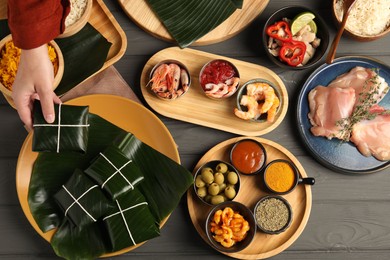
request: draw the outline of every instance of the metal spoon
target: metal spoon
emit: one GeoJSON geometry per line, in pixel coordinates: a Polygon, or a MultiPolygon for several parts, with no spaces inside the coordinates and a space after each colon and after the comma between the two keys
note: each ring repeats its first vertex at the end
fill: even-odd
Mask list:
{"type": "Polygon", "coordinates": [[[344,12],[342,22],[337,34],[333,41],[329,52],[326,61],[326,63],[331,64],[333,61],[335,57],[337,47],[343,33],[347,20],[347,19],[352,8],[356,1],[357,0],[344,0],[343,5],[344,9],[343,7],[344,12]]]}

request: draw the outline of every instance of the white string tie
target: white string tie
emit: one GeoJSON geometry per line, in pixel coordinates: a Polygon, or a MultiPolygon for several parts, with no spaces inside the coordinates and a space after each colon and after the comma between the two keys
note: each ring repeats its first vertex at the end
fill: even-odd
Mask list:
{"type": "Polygon", "coordinates": [[[99,186],[97,185],[95,185],[91,187],[86,191],[78,198],[76,199],[67,188],[63,185],[62,186],[64,189],[74,201],[74,202],[66,209],[65,214],[66,217],[67,213],[71,207],[75,204],[79,205],[80,208],[95,222],[96,222],[96,220],[79,202],[80,199],[84,196],[91,190],[99,186]]]}
{"type": "MultiPolygon", "coordinates": [[[[131,160],[127,162],[121,167],[119,169],[102,153],[99,154],[116,170],[112,175],[105,180],[101,186],[102,189],[106,183],[118,173],[123,177],[126,182],[130,185],[131,189],[134,189],[134,187],[132,183],[122,174],[121,170],[125,167],[130,163],[133,161],[131,160]]],[[[137,182],[141,181],[139,180],[135,181],[137,182]]]]}
{"type": "Polygon", "coordinates": [[[60,137],[61,127],[88,127],[91,125],[87,124],[73,125],[65,124],[61,125],[61,115],[62,105],[60,102],[59,106],[58,123],[59,124],[33,124],[33,127],[43,127],[41,126],[50,127],[58,127],[57,136],[57,147],[56,152],[59,153],[60,143],[60,137]]]}

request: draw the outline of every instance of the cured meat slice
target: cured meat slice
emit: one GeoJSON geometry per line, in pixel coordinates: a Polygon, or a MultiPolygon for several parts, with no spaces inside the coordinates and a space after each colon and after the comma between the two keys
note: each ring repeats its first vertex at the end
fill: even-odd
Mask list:
{"type": "Polygon", "coordinates": [[[390,113],[386,114],[381,114],[377,115],[374,119],[368,120],[363,120],[357,123],[353,126],[350,140],[356,145],[358,150],[365,156],[373,156],[379,160],[385,161],[386,160],[390,160],[390,113]]]}
{"type": "Polygon", "coordinates": [[[334,137],[342,139],[341,127],[337,125],[338,121],[344,118],[348,118],[352,113],[355,103],[356,98],[355,95],[355,89],[351,87],[349,88],[331,87],[318,86],[310,91],[309,95],[308,95],[310,112],[308,116],[312,126],[310,130],[314,136],[323,136],[331,140],[334,137]]]}

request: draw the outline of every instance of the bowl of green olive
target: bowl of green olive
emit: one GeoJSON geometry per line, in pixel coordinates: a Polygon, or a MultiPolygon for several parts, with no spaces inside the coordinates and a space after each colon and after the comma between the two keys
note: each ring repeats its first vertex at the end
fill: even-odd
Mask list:
{"type": "Polygon", "coordinates": [[[220,160],[214,160],[206,163],[197,169],[194,176],[194,190],[198,198],[203,202],[211,206],[219,204],[226,201],[232,201],[237,195],[239,191],[240,187],[240,177],[238,172],[234,166],[224,161],[220,160]]]}

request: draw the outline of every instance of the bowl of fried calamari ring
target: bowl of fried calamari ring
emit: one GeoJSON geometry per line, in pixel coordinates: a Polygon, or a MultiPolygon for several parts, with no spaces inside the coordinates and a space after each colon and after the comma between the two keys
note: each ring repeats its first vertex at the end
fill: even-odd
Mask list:
{"type": "Polygon", "coordinates": [[[65,21],[65,31],[56,38],[64,38],[69,37],[75,34],[81,30],[88,22],[92,12],[93,0],[70,0],[70,6],[71,4],[70,12],[66,18],[65,21]]]}
{"type": "Polygon", "coordinates": [[[163,100],[175,100],[183,96],[187,93],[190,87],[191,83],[191,76],[189,71],[187,67],[180,61],[171,59],[167,59],[160,62],[155,65],[152,69],[149,76],[149,81],[147,85],[155,95],[157,97],[163,100]]]}
{"type": "Polygon", "coordinates": [[[241,251],[251,244],[256,233],[257,228],[254,216],[251,210],[242,203],[234,201],[228,201],[214,206],[209,212],[205,224],[205,229],[209,243],[214,248],[222,252],[231,253],[241,251]]]}
{"type": "Polygon", "coordinates": [[[282,105],[281,103],[282,101],[281,95],[275,85],[269,81],[261,78],[257,78],[248,81],[244,83],[237,93],[236,106],[237,106],[234,110],[234,114],[239,118],[246,120],[258,122],[264,122],[273,123],[275,119],[275,116],[282,105]]]}
{"type": "MultiPolygon", "coordinates": [[[[12,86],[14,82],[18,67],[20,59],[21,49],[15,46],[12,39],[12,35],[8,35],[0,41],[0,89],[6,99],[13,108],[14,104],[12,98],[12,86]]],[[[48,48],[48,54],[53,66],[54,73],[54,77],[53,90],[57,88],[62,78],[64,70],[64,59],[61,51],[59,47],[55,41],[50,41],[47,46],[48,48]]]]}

